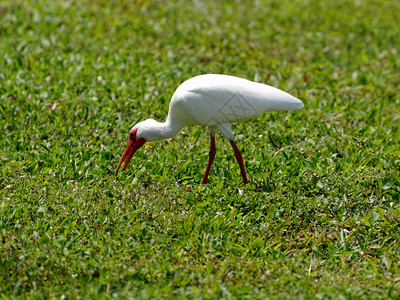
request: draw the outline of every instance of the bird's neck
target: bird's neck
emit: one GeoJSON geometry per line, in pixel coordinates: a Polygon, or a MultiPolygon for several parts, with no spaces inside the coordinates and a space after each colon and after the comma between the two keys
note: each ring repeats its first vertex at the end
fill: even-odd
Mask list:
{"type": "Polygon", "coordinates": [[[171,118],[166,118],[168,119],[163,123],[154,121],[152,125],[152,139],[150,140],[161,140],[173,137],[174,136],[180,131],[183,126],[183,125],[178,122],[172,122],[171,118]]]}

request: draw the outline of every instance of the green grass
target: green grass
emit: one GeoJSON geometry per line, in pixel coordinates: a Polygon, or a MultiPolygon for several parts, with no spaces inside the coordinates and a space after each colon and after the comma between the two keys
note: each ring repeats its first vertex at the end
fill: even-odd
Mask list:
{"type": "Polygon", "coordinates": [[[31,1],[0,1],[0,245],[0,298],[126,298],[303,298],[400,298],[400,92],[400,6],[397,1],[383,0],[353,1],[105,1],[31,1]],[[280,88],[303,100],[305,107],[300,111],[270,113],[234,126],[235,139],[244,156],[250,184],[244,187],[230,143],[217,134],[217,155],[207,185],[199,186],[208,160],[209,140],[206,127],[186,127],[176,138],[145,145],[134,157],[127,170],[116,177],[113,173],[126,144],[129,131],[137,121],[150,117],[164,121],[172,93],[182,81],[201,73],[223,73],[263,82],[280,88]]]}

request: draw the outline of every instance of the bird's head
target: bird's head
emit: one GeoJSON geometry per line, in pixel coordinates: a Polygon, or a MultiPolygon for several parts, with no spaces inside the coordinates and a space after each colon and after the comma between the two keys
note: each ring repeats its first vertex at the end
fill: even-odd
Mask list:
{"type": "Polygon", "coordinates": [[[127,166],[129,162],[137,150],[146,143],[147,139],[145,138],[146,134],[146,132],[142,129],[141,122],[135,125],[130,132],[127,146],[123,154],[122,155],[115,172],[116,176],[121,165],[124,161],[126,159],[123,169],[124,171],[127,166]]]}
{"type": "Polygon", "coordinates": [[[171,135],[167,125],[158,122],[152,119],[147,119],[135,125],[130,132],[127,146],[118,164],[115,174],[117,174],[120,167],[124,160],[126,159],[123,169],[124,171],[127,166],[129,162],[137,150],[147,142],[159,140],[172,136],[176,134],[176,131],[171,135]]]}

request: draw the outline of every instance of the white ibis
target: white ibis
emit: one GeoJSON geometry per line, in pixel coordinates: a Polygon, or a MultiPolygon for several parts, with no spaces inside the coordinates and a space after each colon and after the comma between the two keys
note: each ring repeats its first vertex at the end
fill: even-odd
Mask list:
{"type": "Polygon", "coordinates": [[[123,169],[124,170],[137,150],[147,142],[174,137],[185,125],[204,125],[209,127],[211,146],[209,153],[209,159],[203,179],[202,184],[207,183],[208,175],[216,153],[215,136],[217,129],[221,131],[225,138],[229,140],[239,164],[244,183],[248,183],[242,156],[240,151],[234,142],[231,127],[231,123],[251,118],[269,111],[288,110],[299,109],[303,107],[302,101],[279,89],[263,84],[236,77],[225,75],[207,74],[194,77],[182,83],[173,94],[170,104],[167,119],[163,124],[152,119],[148,119],[135,125],[130,132],[127,146],[119,162],[115,172],[116,175],[122,163],[126,159],[123,169]]]}

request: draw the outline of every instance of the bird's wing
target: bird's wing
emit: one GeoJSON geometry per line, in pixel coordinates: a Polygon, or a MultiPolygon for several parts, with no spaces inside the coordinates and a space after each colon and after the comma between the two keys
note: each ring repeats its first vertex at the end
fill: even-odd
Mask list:
{"type": "Polygon", "coordinates": [[[211,126],[223,123],[229,123],[251,118],[268,111],[279,110],[289,110],[303,107],[301,101],[285,92],[270,86],[227,75],[217,75],[209,74],[195,77],[185,82],[176,90],[171,101],[170,112],[185,123],[190,124],[198,124],[211,126]]]}

